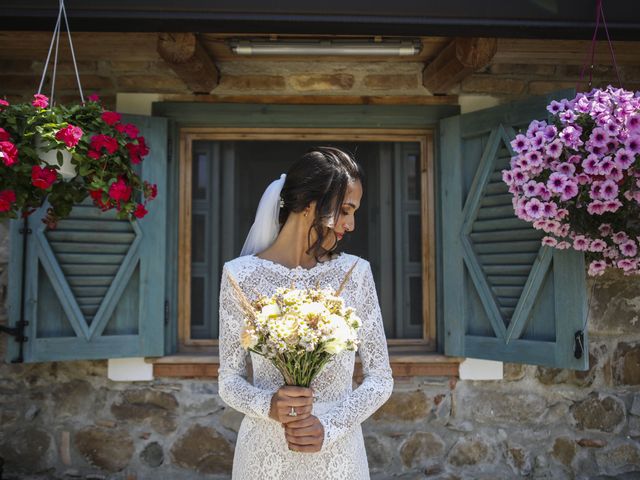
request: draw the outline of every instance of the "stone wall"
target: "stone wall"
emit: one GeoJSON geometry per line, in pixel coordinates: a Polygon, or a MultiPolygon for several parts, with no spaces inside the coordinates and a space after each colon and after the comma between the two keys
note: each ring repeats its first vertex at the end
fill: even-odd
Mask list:
{"type": "MultiPolygon", "coordinates": [[[[507,364],[502,381],[465,381],[435,377],[398,379],[391,400],[363,425],[373,478],[495,479],[500,478],[640,478],[640,280],[609,273],[597,281],[590,307],[590,371],[582,372],[507,364]]],[[[216,381],[200,379],[158,379],[148,382],[119,383],[108,380],[106,360],[33,364],[0,364],[0,456],[4,461],[4,478],[73,479],[172,479],[229,478],[234,443],[241,417],[218,398],[216,381]]],[[[420,84],[421,63],[353,63],[261,62],[221,63],[222,81],[215,94],[414,95],[429,95],[420,84]]],[[[463,106],[480,96],[489,104],[574,86],[579,71],[573,67],[528,64],[525,58],[520,64],[493,64],[452,89],[463,106]]],[[[109,105],[114,105],[116,92],[188,93],[175,76],[164,65],[153,63],[95,61],[83,65],[87,91],[99,90],[109,105]]],[[[15,100],[31,95],[29,79],[35,78],[42,65],[31,61],[0,61],[0,88],[15,100]]],[[[0,323],[7,323],[4,307],[9,249],[6,223],[0,223],[0,323]]],[[[604,84],[614,81],[610,68],[596,72],[597,82],[604,84]]],[[[623,77],[632,87],[639,71],[624,67],[623,77]]],[[[73,84],[63,84],[61,95],[74,96],[73,84]]],[[[0,352],[4,356],[5,334],[0,337],[0,352]]]]}
{"type": "MultiPolygon", "coordinates": [[[[503,381],[462,381],[450,378],[424,377],[397,380],[392,398],[363,425],[373,478],[495,479],[500,478],[638,478],[640,471],[640,339],[637,325],[640,309],[640,280],[609,274],[596,281],[590,312],[590,370],[585,372],[507,364],[503,381]]],[[[114,382],[107,379],[106,360],[33,364],[0,364],[0,456],[5,460],[5,478],[85,478],[90,479],[229,478],[235,438],[242,416],[220,401],[215,381],[191,379],[157,379],[147,382],[114,382]]]]}

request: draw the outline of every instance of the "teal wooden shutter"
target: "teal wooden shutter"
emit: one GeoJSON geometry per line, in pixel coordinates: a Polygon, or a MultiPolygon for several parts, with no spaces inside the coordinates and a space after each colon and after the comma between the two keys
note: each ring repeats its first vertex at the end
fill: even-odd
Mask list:
{"type": "MultiPolygon", "coordinates": [[[[41,221],[47,205],[29,217],[25,275],[26,285],[23,300],[21,294],[22,262],[22,222],[13,221],[10,229],[11,243],[9,299],[9,325],[15,325],[20,317],[20,302],[24,301],[25,320],[29,322],[25,332],[28,339],[23,347],[25,362],[152,356],[164,355],[164,324],[166,216],[167,119],[137,116],[126,116],[123,121],[134,122],[146,139],[151,152],[138,167],[143,178],[158,185],[159,196],[148,205],[149,214],[139,221],[118,220],[113,212],[102,213],[88,202],[75,206],[69,218],[60,221],[56,229],[49,231],[41,221]]],[[[8,339],[7,362],[18,357],[18,345],[12,337],[8,339]]]]}
{"type": "Polygon", "coordinates": [[[586,317],[586,293],[584,259],[581,253],[570,250],[561,251],[542,246],[539,241],[544,234],[515,216],[507,186],[501,181],[501,170],[507,167],[513,153],[509,143],[516,131],[527,126],[530,120],[547,118],[546,106],[552,98],[570,98],[571,92],[562,92],[557,95],[537,98],[445,119],[440,122],[441,153],[439,166],[442,270],[445,354],[583,370],[588,368],[588,344],[584,324],[586,317]],[[582,333],[581,344],[584,351],[577,359],[575,355],[577,331],[582,333]]]}

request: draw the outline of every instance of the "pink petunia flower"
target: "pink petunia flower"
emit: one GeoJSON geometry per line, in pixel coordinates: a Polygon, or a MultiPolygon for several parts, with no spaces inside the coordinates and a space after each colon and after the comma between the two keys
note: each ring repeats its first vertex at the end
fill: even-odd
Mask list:
{"type": "Polygon", "coordinates": [[[622,244],[628,240],[628,237],[626,233],[622,231],[618,232],[616,232],[612,237],[613,242],[618,245],[622,244]]]}
{"type": "Polygon", "coordinates": [[[529,149],[530,143],[529,139],[525,135],[519,134],[510,143],[515,153],[521,153],[525,152],[529,149]]]}
{"type": "Polygon", "coordinates": [[[590,154],[582,163],[582,168],[583,166],[584,173],[591,175],[595,175],[599,174],[599,160],[598,156],[594,154],[590,154]]]}
{"type": "Polygon", "coordinates": [[[606,261],[602,260],[596,260],[591,262],[589,266],[588,273],[591,276],[599,276],[603,274],[607,266],[607,265],[606,261]]]}
{"type": "Polygon", "coordinates": [[[530,199],[525,205],[525,210],[527,215],[533,219],[537,219],[541,217],[543,213],[543,206],[541,202],[535,198],[530,199]]]}
{"type": "Polygon", "coordinates": [[[588,204],[587,210],[590,215],[601,215],[606,212],[605,211],[605,205],[602,201],[598,200],[595,200],[588,204]]]}
{"type": "Polygon", "coordinates": [[[545,147],[545,151],[546,155],[552,158],[556,158],[556,159],[560,157],[562,153],[562,142],[559,140],[554,140],[554,141],[550,143],[545,147]]]}
{"type": "Polygon", "coordinates": [[[605,241],[600,239],[594,239],[590,244],[588,248],[589,252],[603,252],[607,245],[605,241]]]}
{"type": "Polygon", "coordinates": [[[634,155],[640,153],[640,135],[634,133],[627,138],[624,143],[626,149],[634,155]]]}
{"type": "Polygon", "coordinates": [[[610,180],[605,180],[600,186],[600,194],[602,199],[608,200],[612,200],[617,198],[619,190],[618,185],[614,181],[610,180]]]}
{"type": "Polygon", "coordinates": [[[574,249],[578,251],[587,251],[590,243],[588,239],[583,235],[578,235],[574,238],[573,247],[574,249]]]}
{"type": "Polygon", "coordinates": [[[558,243],[556,239],[552,237],[548,236],[546,236],[542,238],[542,242],[541,243],[546,246],[553,247],[555,247],[557,244],[558,243]]]}
{"type": "Polygon", "coordinates": [[[568,179],[565,184],[561,194],[561,200],[566,201],[577,196],[579,192],[578,186],[576,182],[572,179],[568,179]]]}
{"type": "Polygon", "coordinates": [[[602,237],[606,237],[610,235],[612,230],[611,225],[609,224],[604,223],[600,225],[598,229],[600,234],[602,237]]]}
{"type": "Polygon", "coordinates": [[[571,245],[569,242],[565,241],[560,241],[562,242],[558,242],[555,247],[557,249],[563,250],[568,249],[572,246],[571,245]]]}
{"type": "Polygon", "coordinates": [[[632,240],[627,240],[627,241],[619,245],[620,250],[623,255],[630,257],[634,257],[636,256],[638,252],[636,243],[632,240]]]}
{"type": "Polygon", "coordinates": [[[563,193],[564,189],[567,182],[567,176],[558,172],[556,172],[551,174],[546,184],[548,189],[554,192],[559,193],[563,193]]]}
{"type": "Polygon", "coordinates": [[[589,144],[593,146],[600,147],[604,147],[609,139],[609,137],[606,132],[603,128],[594,128],[589,138],[589,144]]]}
{"type": "Polygon", "coordinates": [[[633,153],[623,148],[621,148],[616,152],[615,157],[615,164],[623,170],[627,169],[635,162],[635,157],[633,153]]]}

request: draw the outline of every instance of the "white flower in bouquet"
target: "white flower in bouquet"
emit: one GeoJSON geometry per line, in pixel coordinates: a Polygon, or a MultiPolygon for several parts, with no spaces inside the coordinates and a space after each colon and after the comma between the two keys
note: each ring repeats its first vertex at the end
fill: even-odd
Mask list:
{"type": "Polygon", "coordinates": [[[328,289],[293,289],[279,288],[272,297],[261,296],[252,303],[244,299],[243,308],[246,314],[245,328],[241,334],[241,344],[245,349],[269,358],[282,374],[288,385],[308,386],[315,377],[332,357],[346,350],[355,351],[358,345],[357,331],[361,325],[361,321],[353,308],[345,306],[344,300],[328,289]]]}

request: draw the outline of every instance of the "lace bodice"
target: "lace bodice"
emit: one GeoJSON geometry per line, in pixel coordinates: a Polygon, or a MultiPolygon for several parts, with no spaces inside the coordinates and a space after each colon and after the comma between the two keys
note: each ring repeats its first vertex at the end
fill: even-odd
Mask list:
{"type": "MultiPolygon", "coordinates": [[[[271,422],[281,428],[279,424],[268,417],[272,395],[284,384],[282,376],[269,360],[251,352],[253,383],[247,380],[247,355],[240,343],[240,334],[244,321],[235,293],[228,279],[228,273],[234,277],[249,300],[255,298],[257,294],[272,295],[278,287],[328,287],[337,289],[352,265],[357,263],[342,292],[346,305],[354,307],[362,320],[362,326],[358,331],[360,342],[358,351],[361,361],[364,380],[356,389],[351,388],[356,352],[345,351],[333,358],[311,384],[314,391],[314,413],[324,426],[325,437],[321,452],[312,455],[320,455],[349,434],[382,405],[390,395],[393,385],[379,303],[369,262],[356,256],[343,253],[336,258],[318,264],[309,270],[299,267],[293,269],[252,255],[237,258],[224,265],[220,291],[219,394],[228,405],[243,413],[253,422],[271,422]]],[[[324,478],[334,478],[333,472],[339,470],[335,465],[324,473],[324,478]]],[[[272,476],[263,470],[245,470],[268,476],[259,478],[285,478],[272,476]]],[[[290,456],[293,452],[270,449],[276,454],[290,456]]],[[[234,462],[234,479],[236,467],[234,462]]]]}

